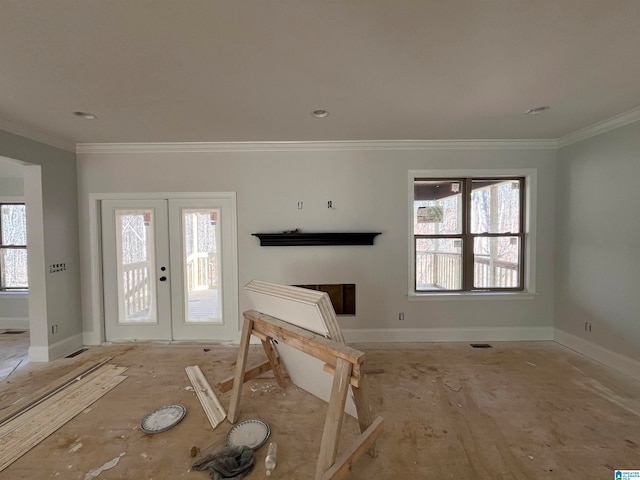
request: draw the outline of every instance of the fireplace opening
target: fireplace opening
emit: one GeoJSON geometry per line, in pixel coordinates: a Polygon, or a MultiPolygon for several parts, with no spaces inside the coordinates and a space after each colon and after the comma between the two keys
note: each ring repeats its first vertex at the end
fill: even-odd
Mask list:
{"type": "Polygon", "coordinates": [[[356,312],[355,307],[356,302],[355,298],[356,292],[356,288],[355,284],[311,284],[307,285],[295,285],[293,286],[319,291],[326,292],[329,296],[336,314],[337,315],[355,315],[356,312]]]}

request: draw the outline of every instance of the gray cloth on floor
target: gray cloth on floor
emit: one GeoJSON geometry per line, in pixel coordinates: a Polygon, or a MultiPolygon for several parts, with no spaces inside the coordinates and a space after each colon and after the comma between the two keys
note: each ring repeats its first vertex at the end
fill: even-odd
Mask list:
{"type": "Polygon", "coordinates": [[[229,447],[224,447],[212,453],[207,455],[195,462],[192,466],[193,470],[208,471],[212,480],[239,480],[245,477],[255,467],[255,455],[252,449],[246,446],[233,446],[229,447]]]}

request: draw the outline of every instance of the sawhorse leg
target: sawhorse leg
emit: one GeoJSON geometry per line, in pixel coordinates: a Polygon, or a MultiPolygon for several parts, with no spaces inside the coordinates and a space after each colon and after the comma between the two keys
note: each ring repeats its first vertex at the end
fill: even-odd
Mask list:
{"type": "Polygon", "coordinates": [[[239,415],[239,407],[240,399],[244,382],[244,374],[246,367],[249,346],[251,334],[253,327],[253,321],[245,318],[242,331],[240,343],[238,347],[238,353],[233,386],[229,407],[228,416],[228,420],[232,423],[236,423],[239,415]]]}
{"type": "Polygon", "coordinates": [[[287,384],[282,369],[280,359],[276,351],[271,342],[272,341],[268,336],[266,340],[261,340],[265,353],[271,365],[273,372],[278,384],[281,388],[285,388],[287,384]]]}
{"type": "Polygon", "coordinates": [[[334,463],[336,458],[339,436],[344,415],[344,410],[351,376],[352,364],[346,360],[338,357],[329,401],[329,405],[322,438],[315,478],[318,480],[322,478],[324,474],[334,463]]]}
{"type": "MultiPolygon", "coordinates": [[[[361,433],[365,432],[372,423],[372,415],[369,403],[369,396],[368,379],[364,371],[359,382],[359,387],[352,387],[353,394],[361,433]]],[[[378,454],[377,448],[375,442],[373,442],[369,449],[369,455],[375,458],[378,454]]]]}

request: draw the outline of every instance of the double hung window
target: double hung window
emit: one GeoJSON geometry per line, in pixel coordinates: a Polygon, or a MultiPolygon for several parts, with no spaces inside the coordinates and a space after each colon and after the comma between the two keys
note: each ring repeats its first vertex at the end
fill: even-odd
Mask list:
{"type": "Polygon", "coordinates": [[[413,178],[413,223],[414,293],[443,292],[522,291],[524,287],[525,219],[525,177],[507,177],[413,178]]]}
{"type": "Polygon", "coordinates": [[[27,262],[26,221],[26,212],[25,205],[21,203],[0,203],[0,291],[23,291],[28,289],[27,262]]]}

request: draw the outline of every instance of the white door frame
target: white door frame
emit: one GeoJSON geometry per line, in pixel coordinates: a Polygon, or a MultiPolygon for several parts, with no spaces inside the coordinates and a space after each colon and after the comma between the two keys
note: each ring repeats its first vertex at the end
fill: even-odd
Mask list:
{"type": "Polygon", "coordinates": [[[100,201],[105,200],[118,200],[129,199],[133,200],[172,199],[228,199],[231,205],[231,239],[228,250],[233,259],[230,271],[224,272],[231,277],[230,282],[233,286],[231,297],[230,317],[235,319],[237,325],[233,342],[238,344],[240,333],[238,281],[237,246],[237,209],[235,192],[153,192],[151,193],[95,193],[89,194],[89,232],[90,280],[86,286],[88,292],[89,304],[85,310],[90,324],[85,326],[83,336],[83,343],[87,345],[99,345],[105,341],[104,309],[102,271],[101,228],[100,201]]]}

